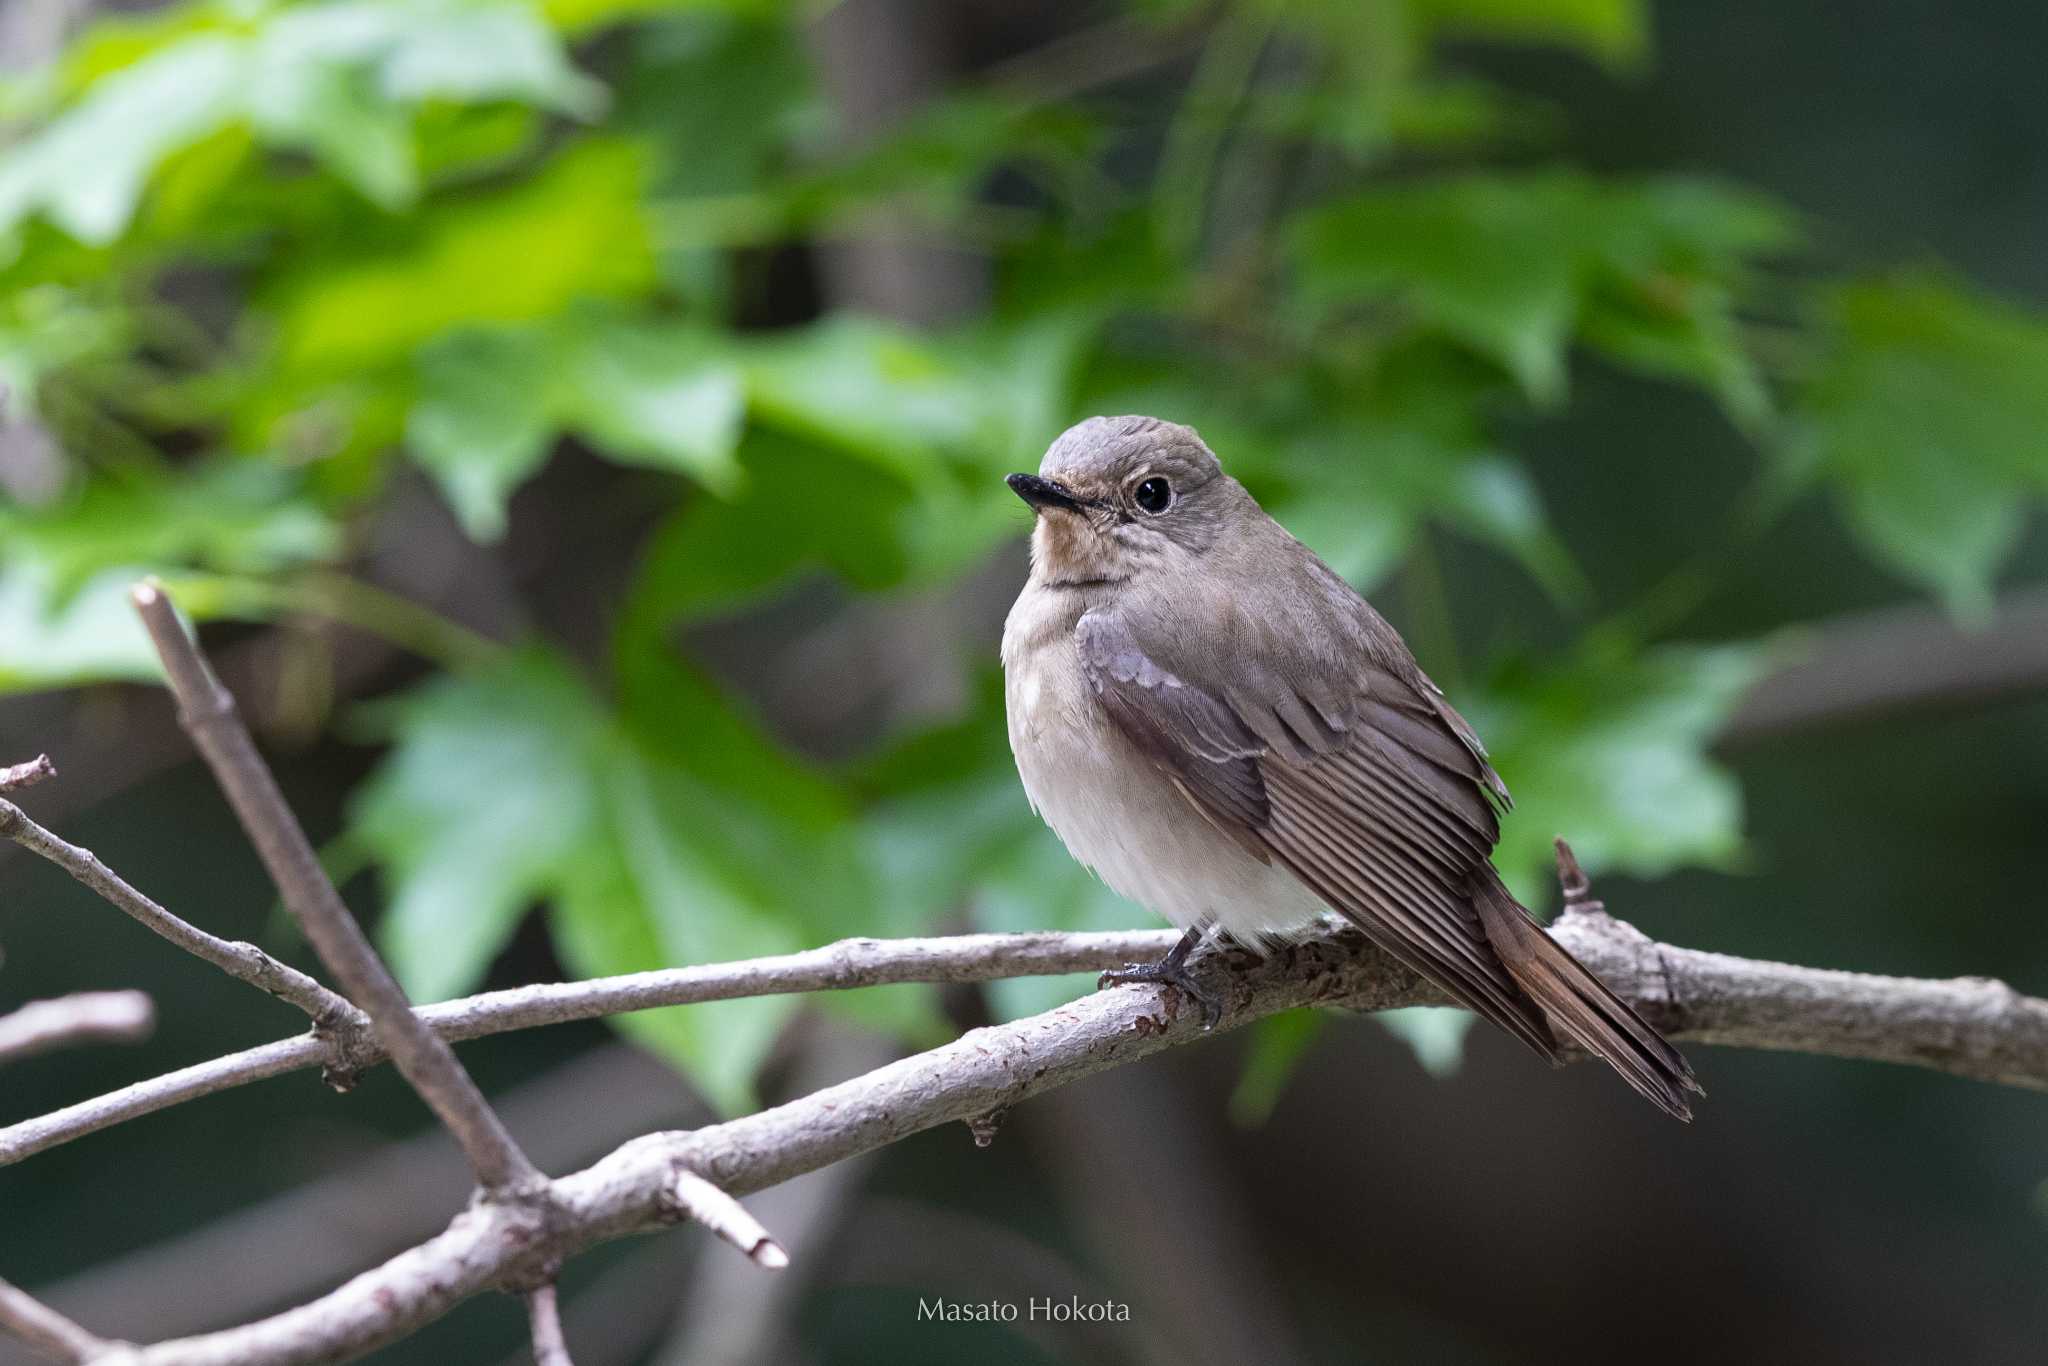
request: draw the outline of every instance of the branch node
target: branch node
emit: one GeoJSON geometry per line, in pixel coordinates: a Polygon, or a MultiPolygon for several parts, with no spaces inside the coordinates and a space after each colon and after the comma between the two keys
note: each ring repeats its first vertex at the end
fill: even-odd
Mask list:
{"type": "Polygon", "coordinates": [[[977,1149],[991,1147],[1008,1113],[1007,1107],[1000,1107],[969,1118],[965,1121],[977,1149]]]}
{"type": "Polygon", "coordinates": [[[1554,840],[1558,878],[1564,901],[1560,916],[1579,914],[1606,914],[1605,902],[1592,898],[1590,882],[1569,843],[1559,835],[1554,840]]]}
{"type": "Polygon", "coordinates": [[[773,1272],[788,1268],[789,1255],[733,1196],[688,1168],[677,1165],[661,1198],[662,1213],[669,1218],[697,1222],[744,1254],[758,1266],[773,1272]]]}
{"type": "Polygon", "coordinates": [[[47,754],[39,754],[35,759],[8,767],[0,767],[0,792],[19,790],[56,776],[57,771],[47,754]]]}

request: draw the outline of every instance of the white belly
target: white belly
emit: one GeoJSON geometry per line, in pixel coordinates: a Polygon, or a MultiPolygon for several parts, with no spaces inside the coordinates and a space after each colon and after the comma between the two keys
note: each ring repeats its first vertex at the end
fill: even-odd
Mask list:
{"type": "Polygon", "coordinates": [[[1326,907],[1280,866],[1260,863],[1208,822],[1136,748],[1114,729],[1086,686],[1069,622],[1032,621],[1026,596],[1010,616],[1003,648],[1010,743],[1030,803],[1074,855],[1114,890],[1182,928],[1198,924],[1217,926],[1239,942],[1255,945],[1262,939],[1295,938],[1315,928],[1326,907]]]}

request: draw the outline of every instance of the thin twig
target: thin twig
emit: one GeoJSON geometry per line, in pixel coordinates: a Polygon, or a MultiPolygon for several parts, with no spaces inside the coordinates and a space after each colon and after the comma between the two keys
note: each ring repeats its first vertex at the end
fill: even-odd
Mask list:
{"type": "Polygon", "coordinates": [[[377,1038],[406,1079],[455,1137],[487,1192],[535,1188],[543,1181],[451,1050],[412,1010],[411,1004],[342,901],[236,712],[233,700],[212,674],[167,595],[148,581],[134,589],[133,600],[159,654],[179,707],[179,720],[207,762],[262,859],[286,905],[321,958],[371,1020],[377,1038]]]}
{"type": "Polygon", "coordinates": [[[0,793],[22,789],[55,776],[56,769],[47,755],[38,755],[35,759],[8,767],[0,767],[0,793]]]}
{"type": "Polygon", "coordinates": [[[95,1042],[136,1042],[150,1035],[156,1019],[150,996],[140,991],[85,992],[27,1004],[0,1018],[0,1065],[56,1049],[95,1042]]]}
{"type": "Polygon", "coordinates": [[[122,1345],[101,1339],[4,1280],[0,1280],[0,1330],[9,1333],[49,1360],[62,1363],[82,1363],[122,1345]]]}
{"type": "Polygon", "coordinates": [[[560,1318],[557,1290],[554,1282],[547,1282],[529,1291],[526,1296],[535,1366],[573,1366],[560,1318]]]}
{"type": "MultiPolygon", "coordinates": [[[[1553,929],[1574,951],[1594,954],[1596,971],[1632,971],[1639,961],[1655,968],[1637,986],[1663,1000],[1662,967],[1669,966],[1685,986],[1686,1016],[1679,1033],[1740,1047],[1781,1048],[1913,1065],[2030,1089],[2048,1090],[2048,1004],[1979,978],[1936,980],[1883,977],[1751,960],[1641,941],[1640,957],[1621,958],[1602,947],[1613,935],[1634,936],[1632,928],[1570,904],[1553,929]]],[[[441,1037],[457,1042],[513,1030],[695,1002],[910,982],[966,982],[1093,970],[1161,957],[1179,935],[1161,930],[1094,933],[1040,933],[898,940],[852,939],[793,955],[504,990],[419,1008],[418,1015],[441,1037]]],[[[326,1045],[302,1035],[201,1063],[0,1129],[0,1166],[173,1105],[326,1062],[326,1045]]],[[[1419,981],[1405,1004],[1447,1004],[1447,998],[1419,981]]]]}
{"type": "MultiPolygon", "coordinates": [[[[1084,1077],[1208,1035],[1173,988],[1130,986],[1091,994],[1033,1018],[971,1032],[951,1043],[752,1116],[684,1133],[653,1134],[626,1144],[590,1168],[547,1184],[548,1201],[482,1201],[462,1213],[443,1233],[311,1303],[255,1323],[119,1354],[120,1366],[167,1366],[259,1362],[277,1365],[346,1359],[404,1335],[485,1288],[542,1284],[570,1256],[595,1243],[690,1217],[732,1223],[723,1201],[880,1147],[925,1129],[988,1114],[1084,1077]],[[683,1172],[715,1184],[718,1209],[683,1172]]],[[[1570,907],[1553,928],[1565,947],[1674,1037],[1913,1062],[1965,1075],[2048,1089],[2048,1004],[1985,980],[1915,981],[1760,962],[1660,945],[1597,908],[1566,846],[1558,852],[1570,907]]],[[[1444,1002],[1443,994],[1353,934],[1301,943],[1260,959],[1233,952],[1202,954],[1191,965],[1203,988],[1226,1003],[1225,1029],[1283,1010],[1318,1005],[1370,1010],[1444,1002]]],[[[758,1255],[766,1235],[741,1223],[736,1241],[758,1255]]],[[[753,966],[741,964],[730,975],[754,980],[753,966]]]]}
{"type": "MultiPolygon", "coordinates": [[[[692,1171],[736,1197],[935,1127],[1010,1106],[1071,1081],[1206,1037],[1198,1011],[1183,1010],[1173,989],[1131,986],[1091,994],[1038,1016],[990,1028],[758,1114],[689,1132],[650,1135],[551,1185],[555,1196],[545,1221],[523,1205],[482,1203],[457,1218],[444,1233],[306,1306],[240,1328],[154,1345],[135,1354],[137,1366],[240,1362],[292,1363],[342,1359],[409,1332],[470,1295],[550,1266],[592,1244],[677,1220],[676,1173],[692,1171]]],[[[1658,945],[1602,913],[1582,909],[1561,919],[1556,933],[1575,955],[1679,1038],[1801,1048],[1919,1062],[1963,1073],[2048,1088],[2048,1004],[1986,983],[1907,981],[1754,962],[1658,945]]],[[[1352,934],[1300,945],[1259,961],[1216,953],[1195,959],[1197,978],[1227,1002],[1226,1029],[1284,1009],[1325,1004],[1372,1010],[1443,1001],[1443,996],[1352,934]]]]}
{"type": "MultiPolygon", "coordinates": [[[[600,1018],[644,1009],[755,996],[915,982],[975,982],[1030,975],[1089,972],[1162,956],[1178,936],[1169,930],[1123,932],[998,934],[898,940],[852,939],[792,955],[503,990],[418,1008],[417,1013],[441,1038],[458,1042],[525,1028],[600,1018]]],[[[297,1035],[151,1078],[0,1130],[0,1167],[109,1127],[218,1092],[327,1063],[332,1051],[317,1038],[297,1035]]],[[[360,1069],[387,1059],[372,1042],[352,1063],[360,1069]]]]}
{"type": "Polygon", "coordinates": [[[679,1168],[672,1178],[667,1194],[679,1213],[704,1227],[739,1250],[758,1266],[771,1271],[787,1269],[789,1262],[787,1253],[755,1218],[732,1196],[694,1172],[679,1168]]]}
{"type": "Polygon", "coordinates": [[[353,1005],[306,974],[283,963],[247,941],[226,941],[202,930],[175,915],[117,875],[92,852],[67,842],[37,823],[13,803],[0,798],[0,834],[54,864],[109,903],[166,940],[236,978],[297,1007],[325,1031],[360,1031],[368,1022],[353,1005]]]}

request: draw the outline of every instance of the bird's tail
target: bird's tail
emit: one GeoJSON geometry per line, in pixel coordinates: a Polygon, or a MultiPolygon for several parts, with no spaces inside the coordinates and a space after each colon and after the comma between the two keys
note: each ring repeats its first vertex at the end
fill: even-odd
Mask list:
{"type": "Polygon", "coordinates": [[[1683,1056],[1623,1000],[1554,940],[1508,891],[1491,866],[1483,863],[1473,879],[1473,903],[1486,937],[1513,979],[1542,1009],[1555,1030],[1611,1065],[1632,1088],[1670,1115],[1687,1122],[1693,1117],[1686,1093],[1705,1095],[1683,1056]]]}

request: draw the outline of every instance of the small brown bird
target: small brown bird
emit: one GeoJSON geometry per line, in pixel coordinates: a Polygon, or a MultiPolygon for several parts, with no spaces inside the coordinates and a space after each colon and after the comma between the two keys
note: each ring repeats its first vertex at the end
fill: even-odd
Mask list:
{"type": "Polygon", "coordinates": [[[1191,429],[1151,417],[1091,418],[1054,441],[1037,474],[1011,474],[1007,482],[1036,512],[1030,577],[1008,617],[1002,646],[1010,740],[1029,800],[1074,855],[1113,888],[1187,931],[1165,960],[1104,975],[1104,982],[1168,982],[1220,1017],[1186,971],[1187,958],[1212,928],[1251,948],[1313,935],[1328,910],[1342,915],[1384,950],[1547,1058],[1558,1058],[1557,1032],[1611,1064],[1634,1089],[1674,1117],[1691,1119],[1687,1093],[1703,1094],[1683,1056],[1560,945],[1509,893],[1489,859],[1510,797],[1475,733],[1418,665],[1398,633],[1352,588],[1262,510],[1191,429]]]}

